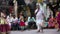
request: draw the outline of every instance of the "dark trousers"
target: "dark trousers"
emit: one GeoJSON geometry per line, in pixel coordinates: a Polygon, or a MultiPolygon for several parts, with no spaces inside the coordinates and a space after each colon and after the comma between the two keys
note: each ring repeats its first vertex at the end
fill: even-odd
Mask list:
{"type": "Polygon", "coordinates": [[[11,30],[18,30],[19,26],[18,23],[12,23],[11,28],[12,26],[11,30]]]}
{"type": "Polygon", "coordinates": [[[29,22],[28,25],[28,29],[36,29],[37,27],[36,28],[36,23],[34,22],[29,22]]]}

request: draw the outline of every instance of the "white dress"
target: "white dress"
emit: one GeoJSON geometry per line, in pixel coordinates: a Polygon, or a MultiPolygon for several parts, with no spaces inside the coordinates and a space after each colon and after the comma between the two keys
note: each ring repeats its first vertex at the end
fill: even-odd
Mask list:
{"type": "Polygon", "coordinates": [[[47,16],[47,10],[46,7],[47,6],[46,3],[43,3],[41,4],[41,3],[35,3],[40,5],[40,9],[43,10],[45,17],[47,16]],[[43,5],[42,4],[43,4],[43,5]]]}
{"type": "MultiPolygon", "coordinates": [[[[44,19],[43,21],[44,18],[42,14],[44,14],[43,10],[39,10],[39,11],[36,15],[36,20],[37,30],[40,30],[42,25],[43,25],[44,19]]],[[[36,13],[38,9],[36,9],[35,12],[36,13]]]]}
{"type": "MultiPolygon", "coordinates": [[[[36,23],[42,24],[41,23],[43,22],[43,18],[44,18],[42,14],[44,13],[43,10],[39,10],[39,11],[36,15],[36,23]]],[[[38,9],[36,9],[35,12],[36,13],[38,9]]]]}

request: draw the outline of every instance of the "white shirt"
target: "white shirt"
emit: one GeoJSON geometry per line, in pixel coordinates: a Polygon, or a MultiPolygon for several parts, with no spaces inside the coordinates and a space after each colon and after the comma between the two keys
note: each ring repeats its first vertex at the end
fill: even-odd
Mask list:
{"type": "Polygon", "coordinates": [[[19,19],[16,17],[12,19],[13,23],[14,23],[19,19]]]}
{"type": "Polygon", "coordinates": [[[32,3],[34,1],[32,0],[24,0],[27,5],[32,3]]]}
{"type": "Polygon", "coordinates": [[[30,0],[24,0],[27,5],[30,3],[30,0]]]}
{"type": "Polygon", "coordinates": [[[11,19],[8,15],[7,17],[7,21],[10,26],[11,26],[11,25],[12,20],[11,19]]]}
{"type": "MultiPolygon", "coordinates": [[[[39,10],[39,11],[36,15],[36,20],[43,20],[43,15],[41,14],[44,14],[43,10],[39,10]]],[[[35,11],[35,14],[38,10],[37,8],[35,11]]]]}
{"type": "Polygon", "coordinates": [[[14,22],[18,20],[18,18],[16,16],[15,18],[7,16],[7,21],[11,23],[12,22],[14,22]]]}
{"type": "Polygon", "coordinates": [[[47,13],[46,5],[47,7],[46,3],[43,3],[43,5],[39,3],[36,3],[40,5],[40,9],[44,11],[44,14],[46,17],[47,13]]]}
{"type": "Polygon", "coordinates": [[[12,22],[13,17],[11,17],[7,16],[7,20],[8,22],[12,22]]]}

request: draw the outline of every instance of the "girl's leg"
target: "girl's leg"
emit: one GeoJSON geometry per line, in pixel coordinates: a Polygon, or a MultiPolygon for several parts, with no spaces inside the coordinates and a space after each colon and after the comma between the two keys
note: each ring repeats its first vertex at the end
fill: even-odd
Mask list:
{"type": "Polygon", "coordinates": [[[40,32],[40,28],[41,28],[39,23],[37,23],[37,31],[40,32]]]}
{"type": "Polygon", "coordinates": [[[22,32],[22,26],[20,26],[21,30],[22,32]]]}
{"type": "Polygon", "coordinates": [[[21,26],[21,31],[24,31],[24,26],[21,26]]]}
{"type": "Polygon", "coordinates": [[[59,24],[57,22],[55,25],[55,29],[59,30],[59,24]]]}
{"type": "Polygon", "coordinates": [[[42,21],[41,25],[40,23],[41,31],[42,33],[43,31],[44,22],[42,21]]]}
{"type": "Polygon", "coordinates": [[[43,27],[41,25],[41,32],[43,32],[43,27]]]}
{"type": "Polygon", "coordinates": [[[58,28],[58,31],[60,31],[60,22],[58,20],[58,26],[59,24],[58,28]]]}
{"type": "Polygon", "coordinates": [[[59,32],[60,30],[60,22],[59,24],[59,32]]]}

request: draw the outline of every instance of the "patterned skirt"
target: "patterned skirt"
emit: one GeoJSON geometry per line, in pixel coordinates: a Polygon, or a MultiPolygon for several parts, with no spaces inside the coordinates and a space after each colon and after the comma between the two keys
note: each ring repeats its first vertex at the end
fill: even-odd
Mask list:
{"type": "Polygon", "coordinates": [[[10,31],[10,28],[8,24],[1,24],[0,27],[0,32],[5,32],[10,31]]]}

